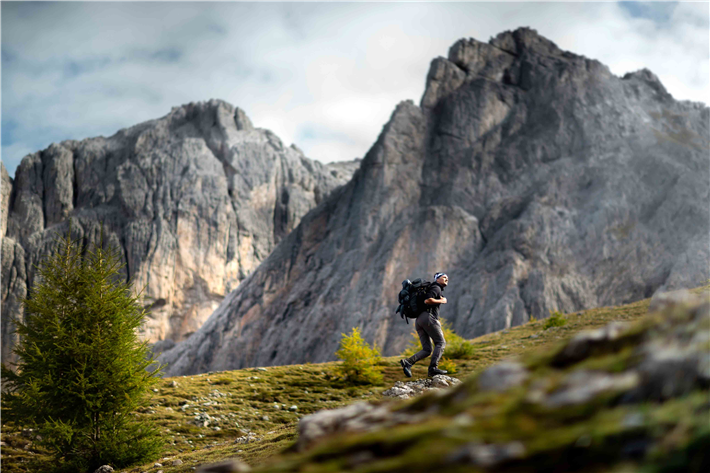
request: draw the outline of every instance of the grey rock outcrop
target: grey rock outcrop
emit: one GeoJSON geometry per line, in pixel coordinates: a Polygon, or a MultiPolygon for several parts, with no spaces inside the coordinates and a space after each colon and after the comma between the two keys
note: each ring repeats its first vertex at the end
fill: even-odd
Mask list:
{"type": "Polygon", "coordinates": [[[238,289],[230,294],[196,334],[162,355],[169,375],[333,359],[341,334],[358,325],[367,341],[376,342],[388,356],[404,348],[410,327],[393,315],[402,279],[432,276],[435,271],[446,270],[451,277],[442,314],[460,335],[472,337],[547,316],[551,310],[570,312],[597,306],[619,304],[651,296],[657,290],[697,286],[710,277],[708,155],[709,109],[702,104],[674,101],[654,75],[646,70],[617,77],[597,61],[566,52],[532,30],[524,28],[501,34],[486,44],[472,39],[456,42],[447,57],[433,60],[420,107],[408,101],[399,104],[351,181],[314,209],[238,289]]]}
{"type": "Polygon", "coordinates": [[[528,378],[528,373],[524,366],[517,362],[509,361],[502,362],[487,369],[478,377],[478,389],[483,392],[490,391],[501,392],[523,383],[528,378]]]}
{"type": "MultiPolygon", "coordinates": [[[[418,422],[427,417],[428,413],[421,413],[399,412],[395,411],[387,404],[377,405],[366,402],[360,402],[341,408],[321,411],[305,416],[299,421],[298,428],[299,437],[296,445],[297,449],[302,451],[319,441],[334,435],[346,432],[364,432],[384,429],[398,425],[418,422]]],[[[419,390],[418,395],[423,391],[419,390]]]]}
{"type": "Polygon", "coordinates": [[[434,377],[405,382],[397,381],[393,387],[383,392],[382,396],[400,399],[408,399],[411,397],[419,395],[426,391],[437,390],[455,385],[461,382],[459,379],[443,375],[435,375],[434,377]]]}
{"type": "Polygon", "coordinates": [[[96,241],[103,221],[109,242],[121,247],[127,277],[132,278],[137,289],[144,287],[150,315],[143,334],[148,341],[171,339],[177,341],[195,331],[218,306],[225,295],[237,287],[270,253],[275,245],[297,225],[303,215],[323,200],[331,191],[349,180],[353,163],[340,163],[333,168],[307,158],[295,145],[287,147],[270,130],[255,128],[244,112],[223,101],[213,100],[173,108],[167,116],[121,130],[112,136],[60,142],[22,159],[13,182],[2,167],[2,358],[7,360],[14,342],[10,316],[21,316],[20,302],[34,281],[34,266],[52,247],[54,234],[65,232],[70,220],[76,237],[90,243],[96,241]]]}
{"type": "Polygon", "coordinates": [[[209,464],[199,466],[196,473],[234,473],[247,472],[251,471],[251,467],[237,458],[233,458],[225,461],[209,464]]]}
{"type": "Polygon", "coordinates": [[[22,246],[14,239],[6,235],[10,205],[10,198],[13,188],[13,183],[4,165],[0,162],[0,183],[1,221],[2,239],[0,275],[0,288],[2,300],[2,304],[0,320],[2,360],[6,360],[14,343],[14,326],[12,320],[12,314],[21,314],[21,301],[27,296],[27,268],[25,260],[25,252],[22,246]]]}

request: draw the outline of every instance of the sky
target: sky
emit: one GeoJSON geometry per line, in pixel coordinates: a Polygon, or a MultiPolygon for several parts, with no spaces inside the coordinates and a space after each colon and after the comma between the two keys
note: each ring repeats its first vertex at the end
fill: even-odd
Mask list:
{"type": "Polygon", "coordinates": [[[166,115],[173,106],[219,98],[243,109],[257,127],[271,129],[288,145],[294,142],[309,157],[325,162],[347,160],[364,156],[401,100],[421,101],[430,60],[448,54],[448,48],[461,37],[486,41],[501,32],[528,25],[563,49],[602,61],[617,76],[646,67],[653,71],[676,99],[709,102],[709,6],[708,2],[506,3],[408,3],[88,2],[1,2],[1,158],[12,177],[22,157],[61,140],[113,135],[117,130],[166,115]]]}

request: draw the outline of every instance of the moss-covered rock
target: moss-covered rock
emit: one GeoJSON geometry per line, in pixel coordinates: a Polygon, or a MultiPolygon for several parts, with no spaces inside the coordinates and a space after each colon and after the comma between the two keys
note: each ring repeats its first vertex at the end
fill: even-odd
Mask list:
{"type": "Polygon", "coordinates": [[[284,457],[278,462],[258,470],[265,472],[328,472],[332,471],[387,472],[475,471],[480,470],[513,471],[615,471],[625,469],[655,471],[709,471],[710,432],[708,388],[710,384],[710,300],[706,294],[662,306],[661,311],[648,315],[634,324],[613,323],[595,331],[580,333],[554,350],[547,351],[525,367],[521,363],[508,362],[494,366],[442,393],[426,395],[404,403],[373,406],[378,418],[398,417],[399,423],[382,423],[383,428],[365,433],[353,433],[353,429],[331,430],[324,440],[302,453],[284,457]]]}

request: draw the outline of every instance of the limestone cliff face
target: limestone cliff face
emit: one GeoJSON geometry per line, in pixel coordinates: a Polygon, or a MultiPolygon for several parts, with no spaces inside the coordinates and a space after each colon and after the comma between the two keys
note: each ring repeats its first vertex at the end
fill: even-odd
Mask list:
{"type": "Polygon", "coordinates": [[[668,289],[698,285],[709,277],[708,154],[709,109],[701,104],[675,101],[651,72],[644,70],[617,78],[601,63],[562,50],[529,28],[503,33],[487,43],[463,39],[452,46],[447,57],[433,60],[420,107],[406,101],[398,106],[351,181],[314,209],[237,290],[231,292],[197,333],[161,356],[171,375],[254,366],[332,360],[342,332],[358,325],[369,342],[377,342],[388,356],[401,351],[412,327],[393,314],[403,278],[432,277],[435,271],[447,271],[451,282],[445,293],[449,302],[440,312],[460,335],[471,337],[543,317],[555,310],[566,312],[646,298],[660,288],[668,289]]]}
{"type": "Polygon", "coordinates": [[[332,190],[348,181],[352,172],[346,163],[332,168],[307,158],[295,146],[287,147],[272,132],[254,127],[243,111],[219,100],[176,107],[167,116],[125,129],[108,138],[101,137],[59,143],[24,158],[12,182],[3,166],[2,221],[2,357],[7,360],[14,341],[10,315],[21,315],[20,301],[32,284],[35,264],[52,249],[54,234],[66,231],[70,219],[76,237],[95,242],[103,221],[109,241],[123,250],[126,276],[134,280],[136,289],[144,287],[151,314],[143,333],[147,340],[179,339],[199,328],[223,299],[267,257],[275,245],[297,225],[303,215],[323,200],[332,190]]]}

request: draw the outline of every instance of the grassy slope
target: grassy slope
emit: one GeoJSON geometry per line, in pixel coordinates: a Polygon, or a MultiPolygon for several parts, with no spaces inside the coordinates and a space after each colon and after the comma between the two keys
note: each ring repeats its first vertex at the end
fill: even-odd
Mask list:
{"type": "MultiPolygon", "coordinates": [[[[159,425],[168,441],[161,470],[167,473],[192,471],[193,466],[226,458],[237,457],[252,465],[261,465],[294,443],[299,417],[319,410],[338,407],[362,400],[378,400],[382,391],[388,388],[396,381],[405,379],[398,364],[399,357],[390,357],[382,360],[386,380],[382,386],[347,386],[339,380],[336,370],[337,362],[270,367],[265,370],[248,369],[165,379],[152,399],[151,407],[138,415],[147,417],[159,425]],[[206,427],[198,427],[191,422],[200,411],[216,419],[206,427]],[[263,440],[246,444],[235,444],[235,439],[244,435],[247,430],[263,440]],[[182,460],[182,465],[171,466],[173,458],[182,460]],[[299,407],[295,413],[288,410],[292,405],[299,407]],[[174,380],[178,387],[171,387],[174,380]],[[189,407],[183,411],[185,402],[189,407]]],[[[613,320],[635,320],[646,313],[649,301],[645,300],[625,306],[595,309],[566,315],[567,325],[542,331],[543,320],[471,340],[477,349],[471,360],[456,360],[458,372],[455,376],[463,378],[510,356],[530,357],[529,352],[544,353],[580,330],[600,327],[613,320]]],[[[3,425],[2,470],[7,473],[41,471],[49,458],[28,439],[20,434],[17,426],[3,425]]],[[[127,472],[157,471],[152,463],[123,470],[127,472]]],[[[426,362],[414,367],[414,378],[426,376],[426,362]]]]}

